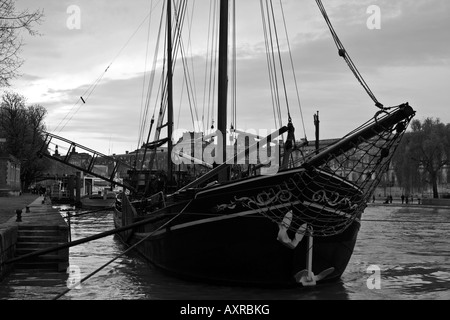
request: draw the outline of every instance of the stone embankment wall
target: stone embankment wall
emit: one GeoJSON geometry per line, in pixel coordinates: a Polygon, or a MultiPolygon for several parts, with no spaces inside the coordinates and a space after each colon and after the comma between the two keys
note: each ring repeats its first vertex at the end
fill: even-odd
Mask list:
{"type": "Polygon", "coordinates": [[[18,226],[13,226],[1,227],[0,225],[0,281],[8,274],[13,266],[12,264],[5,265],[4,262],[11,259],[15,256],[15,251],[17,242],[18,234],[18,226]]]}

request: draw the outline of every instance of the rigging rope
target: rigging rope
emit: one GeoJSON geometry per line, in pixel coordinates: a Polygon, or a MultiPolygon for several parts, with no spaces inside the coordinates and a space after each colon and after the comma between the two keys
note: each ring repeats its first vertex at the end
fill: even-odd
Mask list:
{"type": "MultiPolygon", "coordinates": [[[[213,49],[218,47],[218,39],[216,30],[218,27],[217,18],[218,10],[217,5],[217,1],[212,1],[210,7],[209,20],[208,27],[207,50],[209,53],[206,61],[205,76],[205,87],[203,101],[203,110],[205,109],[205,104],[207,109],[206,117],[207,121],[206,128],[204,128],[205,131],[214,126],[214,120],[213,120],[215,116],[214,111],[216,109],[211,107],[214,105],[214,98],[216,94],[215,86],[216,80],[216,68],[213,67],[217,62],[217,52],[213,49]]],[[[203,111],[203,115],[205,115],[205,111],[203,111]]]]}
{"type": "MultiPolygon", "coordinates": [[[[267,63],[269,71],[269,76],[274,108],[274,114],[275,118],[278,117],[278,125],[275,119],[275,126],[282,126],[283,122],[281,114],[281,97],[279,85],[279,81],[283,86],[282,90],[283,90],[286,106],[288,118],[288,122],[291,123],[292,121],[291,111],[287,89],[286,79],[279,36],[279,35],[276,23],[275,12],[272,1],[266,0],[265,5],[262,0],[260,2],[263,27],[267,56],[267,63]],[[279,72],[281,80],[278,80],[278,72],[279,72]]],[[[303,127],[304,133],[306,138],[306,132],[299,94],[299,91],[295,74],[293,61],[289,39],[288,35],[283,6],[280,2],[286,38],[290,56],[290,61],[296,88],[297,98],[299,104],[303,127]]]]}
{"type": "MultiPolygon", "coordinates": [[[[144,132],[146,125],[146,120],[148,115],[149,107],[146,100],[145,105],[144,103],[144,99],[146,83],[147,59],[148,57],[150,38],[151,23],[152,19],[150,18],[149,20],[147,32],[147,41],[145,57],[144,73],[143,80],[142,89],[141,108],[141,112],[140,116],[143,120],[140,125],[138,139],[138,148],[142,141],[143,143],[144,132]]],[[[152,76],[150,76],[149,85],[147,86],[151,89],[153,81],[152,76]]],[[[153,0],[151,2],[150,8],[151,7],[152,7],[153,0]]]]}
{"type": "Polygon", "coordinates": [[[280,6],[282,14],[283,21],[286,37],[290,59],[291,67],[293,75],[294,82],[296,90],[297,98],[298,103],[300,112],[301,120],[303,128],[304,134],[305,139],[307,140],[307,137],[305,124],[300,96],[299,90],[298,83],[295,71],[290,42],[287,30],[287,26],[286,21],[282,0],[280,0],[280,6]]]}
{"type": "Polygon", "coordinates": [[[275,22],[276,20],[273,6],[272,1],[270,1],[270,5],[273,22],[275,39],[276,41],[278,57],[279,62],[280,70],[283,86],[285,97],[286,102],[286,106],[288,114],[289,122],[291,122],[291,115],[288,97],[286,84],[285,75],[282,58],[281,55],[281,51],[278,34],[277,27],[275,22]]]}
{"type": "MultiPolygon", "coordinates": [[[[274,51],[273,46],[273,42],[271,36],[272,32],[271,31],[269,17],[267,17],[267,23],[266,18],[263,0],[261,0],[260,3],[262,22],[266,48],[267,62],[269,77],[269,81],[271,89],[272,97],[273,111],[274,113],[275,127],[281,127],[282,123],[281,112],[278,89],[278,83],[275,65],[276,65],[275,60],[273,56],[274,51]],[[277,124],[277,116],[279,122],[277,124]]],[[[267,7],[267,1],[266,4],[267,7]]]]}
{"type": "Polygon", "coordinates": [[[367,93],[374,102],[377,107],[383,110],[385,110],[384,106],[377,99],[360,73],[350,57],[348,53],[339,38],[333,26],[332,25],[328,15],[324,6],[323,5],[321,0],[315,0],[329,28],[336,45],[338,49],[339,55],[345,60],[349,67],[352,72],[363,87],[367,93]]]}
{"type": "MultiPolygon", "coordinates": [[[[186,90],[191,114],[191,119],[194,128],[196,121],[198,124],[199,118],[195,100],[195,91],[193,83],[196,83],[190,79],[195,78],[195,75],[191,76],[194,70],[192,67],[192,72],[189,71],[187,59],[186,51],[183,43],[181,30],[184,23],[185,18],[188,13],[186,7],[186,2],[184,1],[185,5],[184,5],[182,13],[178,14],[176,13],[177,22],[176,27],[177,31],[177,39],[181,53],[184,73],[184,78],[183,87],[186,86],[186,90]],[[181,17],[179,20],[179,16],[181,17]]],[[[191,34],[189,29],[189,39],[188,43],[190,44],[191,34]]]]}
{"type": "Polygon", "coordinates": [[[155,5],[150,11],[149,13],[138,26],[112,60],[104,71],[87,90],[83,93],[75,104],[71,108],[66,115],[58,124],[54,130],[54,132],[59,133],[63,130],[78,112],[82,105],[86,104],[92,94],[98,86],[101,81],[110,68],[122,53],[147,20],[151,15],[154,8],[158,5],[161,0],[159,0],[155,5]],[[78,109],[74,110],[77,105],[78,105],[78,109]],[[73,114],[68,118],[71,113],[73,114]]]}
{"type": "MultiPolygon", "coordinates": [[[[197,96],[196,81],[190,81],[191,87],[192,97],[195,114],[196,120],[198,124],[199,122],[198,100],[197,96]]],[[[189,30],[188,47],[190,50],[190,57],[194,56],[193,52],[192,51],[192,27],[194,20],[194,13],[195,1],[192,1],[192,5],[190,18],[188,18],[189,22],[189,30]]],[[[191,64],[191,68],[192,78],[196,80],[194,61],[194,59],[190,59],[191,64]]],[[[194,122],[194,131],[197,129],[194,122]]],[[[187,13],[188,17],[189,17],[189,12],[187,9],[187,13]]]]}
{"type": "MultiPolygon", "coordinates": [[[[192,124],[195,128],[195,123],[200,122],[196,105],[195,86],[191,78],[196,78],[189,69],[185,46],[182,37],[182,30],[186,20],[189,15],[189,12],[186,0],[179,2],[174,11],[174,17],[173,30],[166,30],[166,36],[168,31],[169,32],[173,33],[173,62],[174,60],[172,73],[175,71],[178,54],[181,54],[181,60],[184,72],[184,79],[182,82],[181,95],[180,100],[182,98],[186,89],[188,102],[190,107],[192,124]]],[[[160,138],[160,129],[167,125],[162,125],[168,105],[166,99],[168,94],[167,87],[168,82],[165,76],[166,72],[165,70],[166,66],[163,62],[163,70],[161,79],[160,94],[158,92],[156,102],[161,95],[159,119],[154,141],[158,141],[160,138]]],[[[192,18],[189,25],[188,51],[191,47],[191,35],[192,18]]],[[[154,148],[149,168],[153,168],[153,160],[157,150],[154,148]]],[[[182,106],[182,99],[180,102],[180,110],[182,106]]],[[[181,117],[181,112],[179,112],[177,116],[181,117]]],[[[144,161],[146,154],[146,150],[144,153],[144,161]]],[[[164,62],[167,57],[165,51],[165,57],[164,62]]],[[[147,146],[149,143],[149,138],[147,141],[147,146]]],[[[155,113],[154,111],[153,119],[154,119],[155,113]]],[[[178,124],[180,118],[178,118],[178,124]]]]}
{"type": "MultiPolygon", "coordinates": [[[[140,133],[139,133],[137,150],[138,150],[143,142],[144,132],[146,125],[148,112],[150,108],[150,104],[155,78],[156,70],[156,66],[158,59],[158,55],[160,44],[163,20],[165,10],[163,5],[158,29],[158,33],[153,57],[154,57],[149,81],[147,94],[146,98],[144,116],[141,116],[140,133]]],[[[153,127],[155,120],[155,116],[157,105],[155,104],[152,117],[151,119],[146,141],[147,145],[150,141],[150,137],[153,127]]],[[[138,160],[139,154],[136,155],[135,160],[134,167],[136,168],[139,161],[141,162],[141,170],[144,168],[146,155],[146,150],[145,148],[142,160],[138,160]]],[[[149,35],[148,33],[147,41],[149,41],[149,35]]],[[[158,90],[157,96],[159,96],[159,92],[158,90]]],[[[150,30],[150,23],[149,25],[149,32],[150,30]]],[[[144,83],[145,85],[145,78],[144,83]]]]}
{"type": "Polygon", "coordinates": [[[82,105],[86,104],[91,95],[98,85],[103,78],[106,73],[109,69],[112,63],[110,63],[103,73],[97,79],[80,97],[77,101],[71,108],[67,114],[64,117],[58,124],[55,128],[54,131],[55,133],[59,133],[65,129],[65,128],[68,124],[78,112],[80,109],[82,105]],[[78,106],[77,110],[75,107],[78,106]],[[73,114],[70,116],[71,112],[73,114]]]}

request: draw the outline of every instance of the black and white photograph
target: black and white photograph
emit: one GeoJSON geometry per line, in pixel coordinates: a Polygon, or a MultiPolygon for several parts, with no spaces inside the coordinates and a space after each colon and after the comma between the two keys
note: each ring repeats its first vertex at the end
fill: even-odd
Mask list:
{"type": "Polygon", "coordinates": [[[423,300],[445,301],[450,299],[450,121],[448,98],[450,78],[450,2],[446,0],[57,0],[0,0],[0,300],[7,301],[131,301],[172,302],[154,307],[172,318],[230,318],[235,316],[267,318],[315,308],[300,301],[347,300],[423,300]]]}

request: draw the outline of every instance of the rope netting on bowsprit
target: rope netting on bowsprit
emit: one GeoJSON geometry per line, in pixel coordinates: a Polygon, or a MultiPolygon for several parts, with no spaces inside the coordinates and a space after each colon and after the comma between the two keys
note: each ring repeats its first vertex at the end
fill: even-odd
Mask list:
{"type": "Polygon", "coordinates": [[[299,162],[297,170],[289,170],[293,173],[281,183],[273,187],[268,191],[261,192],[250,201],[245,202],[247,206],[280,225],[280,237],[293,237],[307,235],[312,235],[316,237],[326,237],[341,233],[353,223],[355,219],[359,219],[375,189],[389,168],[389,164],[409,124],[415,113],[408,105],[402,105],[390,113],[384,112],[382,117],[376,117],[347,136],[322,150],[303,159],[299,162]]]}

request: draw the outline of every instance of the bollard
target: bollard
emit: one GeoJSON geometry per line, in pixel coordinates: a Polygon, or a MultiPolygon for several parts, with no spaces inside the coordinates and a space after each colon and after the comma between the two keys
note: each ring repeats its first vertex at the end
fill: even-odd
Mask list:
{"type": "Polygon", "coordinates": [[[22,222],[22,211],[21,209],[17,209],[16,212],[17,217],[16,222],[22,222]]]}
{"type": "Polygon", "coordinates": [[[26,208],[26,213],[30,213],[30,208],[28,205],[26,208]]]}

